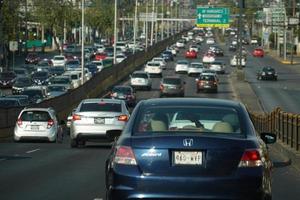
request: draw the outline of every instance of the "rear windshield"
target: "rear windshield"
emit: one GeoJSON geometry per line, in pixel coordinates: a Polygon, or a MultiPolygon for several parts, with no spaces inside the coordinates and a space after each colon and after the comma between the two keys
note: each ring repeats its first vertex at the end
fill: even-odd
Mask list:
{"type": "Polygon", "coordinates": [[[176,63],[179,64],[188,64],[188,61],[180,60],[176,63]]]}
{"type": "Polygon", "coordinates": [[[151,106],[153,107],[142,108],[139,113],[136,119],[134,127],[136,134],[168,134],[173,135],[177,133],[185,133],[198,135],[201,134],[223,134],[232,136],[233,135],[241,135],[240,124],[238,113],[235,109],[231,108],[210,107],[192,106],[188,107],[176,106],[151,106]]]}
{"type": "Polygon", "coordinates": [[[66,58],[62,57],[54,57],[54,60],[64,60],[66,58]]]}
{"type": "Polygon", "coordinates": [[[211,75],[203,75],[199,77],[201,78],[199,79],[209,81],[214,81],[215,79],[215,77],[211,75]]]}
{"type": "Polygon", "coordinates": [[[66,78],[54,78],[50,80],[51,84],[69,84],[70,83],[70,79],[66,78]]]}
{"type": "Polygon", "coordinates": [[[96,111],[105,112],[121,112],[121,104],[117,103],[97,102],[99,103],[83,103],[80,108],[80,112],[91,112],[96,111]]]}
{"type": "Polygon", "coordinates": [[[111,92],[116,93],[131,94],[131,88],[125,87],[116,87],[111,90],[113,91],[111,92]]]}
{"type": "Polygon", "coordinates": [[[148,78],[147,74],[143,73],[136,73],[131,76],[134,78],[143,78],[147,79],[148,78]]]}
{"type": "Polygon", "coordinates": [[[38,121],[42,122],[46,121],[45,122],[51,119],[51,118],[48,112],[42,111],[26,111],[22,113],[21,117],[20,117],[22,121],[38,121]]]}
{"type": "Polygon", "coordinates": [[[158,63],[154,62],[156,63],[152,62],[147,64],[149,66],[159,67],[160,65],[160,63],[158,63]]]}
{"type": "Polygon", "coordinates": [[[163,81],[164,85],[165,84],[180,85],[181,83],[181,79],[175,78],[167,78],[163,79],[163,81]]]}
{"type": "Polygon", "coordinates": [[[22,93],[22,95],[28,95],[30,97],[38,96],[41,97],[43,96],[43,92],[42,91],[37,89],[38,90],[33,90],[35,89],[31,90],[24,90],[22,93]]]}

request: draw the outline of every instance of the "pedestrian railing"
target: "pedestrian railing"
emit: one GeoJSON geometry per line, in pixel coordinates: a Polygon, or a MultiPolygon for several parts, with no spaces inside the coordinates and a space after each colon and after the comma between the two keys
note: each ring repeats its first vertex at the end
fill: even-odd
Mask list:
{"type": "Polygon", "coordinates": [[[300,150],[300,114],[296,114],[285,112],[279,108],[275,108],[272,112],[264,114],[256,113],[249,112],[254,125],[256,129],[259,133],[264,132],[271,132],[276,134],[279,140],[280,140],[285,144],[298,151],[300,150]]]}

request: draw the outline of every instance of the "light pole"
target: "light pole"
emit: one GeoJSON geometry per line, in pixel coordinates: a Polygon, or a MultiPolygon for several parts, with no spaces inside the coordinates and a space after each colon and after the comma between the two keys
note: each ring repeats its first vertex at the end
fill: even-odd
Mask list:
{"type": "Polygon", "coordinates": [[[114,17],[114,52],[113,63],[116,64],[116,51],[117,35],[117,0],[115,0],[115,4],[114,17]]]}
{"type": "Polygon", "coordinates": [[[164,38],[164,20],[163,22],[164,16],[164,0],[161,0],[162,13],[161,14],[161,40],[165,39],[164,38]]]}
{"type": "Polygon", "coordinates": [[[84,47],[85,35],[85,31],[84,16],[84,6],[85,0],[82,0],[82,11],[81,9],[82,15],[82,23],[81,38],[81,73],[82,75],[81,80],[81,84],[84,84],[84,75],[85,77],[84,70],[84,47]]]}
{"type": "Polygon", "coordinates": [[[146,20],[145,26],[146,24],[145,31],[145,47],[147,52],[148,44],[148,1],[146,1],[146,18],[145,22],[146,20]]]}
{"type": "Polygon", "coordinates": [[[152,47],[153,43],[154,33],[154,14],[155,4],[155,0],[153,0],[152,3],[152,9],[151,24],[151,38],[150,36],[151,40],[150,43],[152,47]]]}
{"type": "Polygon", "coordinates": [[[134,25],[134,44],[133,53],[135,53],[136,49],[136,42],[137,28],[138,25],[137,20],[137,14],[138,0],[136,0],[135,5],[135,10],[134,25]]]}

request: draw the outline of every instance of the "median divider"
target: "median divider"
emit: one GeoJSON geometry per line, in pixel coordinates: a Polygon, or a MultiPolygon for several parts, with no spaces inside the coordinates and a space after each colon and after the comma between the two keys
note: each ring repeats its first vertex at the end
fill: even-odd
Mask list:
{"type": "MultiPolygon", "coordinates": [[[[150,47],[144,51],[138,52],[133,55],[129,56],[127,59],[120,63],[111,67],[105,68],[99,73],[98,73],[88,81],[84,84],[77,88],[72,90],[65,94],[54,98],[48,99],[38,104],[31,105],[27,107],[51,107],[57,112],[59,119],[65,119],[75,106],[76,107],[83,99],[90,98],[96,98],[106,93],[109,88],[118,83],[126,78],[134,71],[146,62],[163,51],[166,47],[171,45],[175,43],[181,36],[181,35],[188,30],[185,30],[165,40],[159,42],[150,47]]],[[[16,107],[14,108],[0,108],[0,139],[10,137],[13,135],[13,130],[18,116],[23,107],[16,107]]]]}

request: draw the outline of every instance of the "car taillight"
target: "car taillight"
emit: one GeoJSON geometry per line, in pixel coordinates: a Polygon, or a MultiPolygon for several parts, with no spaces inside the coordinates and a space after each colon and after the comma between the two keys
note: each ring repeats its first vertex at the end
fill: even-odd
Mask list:
{"type": "Polygon", "coordinates": [[[54,121],[55,120],[52,119],[48,120],[47,127],[48,129],[52,127],[54,125],[54,121]]]}
{"type": "Polygon", "coordinates": [[[17,125],[20,127],[23,125],[22,120],[19,118],[17,121],[17,125]]]}
{"type": "Polygon", "coordinates": [[[128,116],[126,115],[122,115],[118,116],[118,121],[126,121],[124,122],[128,121],[128,116]]]}
{"type": "Polygon", "coordinates": [[[202,80],[201,79],[198,83],[201,85],[204,85],[204,81],[202,80]]]}
{"type": "Polygon", "coordinates": [[[247,149],[243,154],[239,164],[239,167],[255,167],[262,166],[262,162],[260,154],[258,150],[256,149],[247,149]]]}
{"type": "Polygon", "coordinates": [[[131,148],[132,147],[124,146],[120,146],[119,148],[118,146],[114,159],[114,163],[126,165],[137,165],[137,163],[133,152],[131,148]]]}
{"type": "Polygon", "coordinates": [[[74,121],[79,120],[81,120],[81,116],[79,115],[74,114],[72,117],[73,122],[74,121]]]}
{"type": "Polygon", "coordinates": [[[161,83],[160,88],[161,91],[164,90],[164,87],[161,83]]]}

